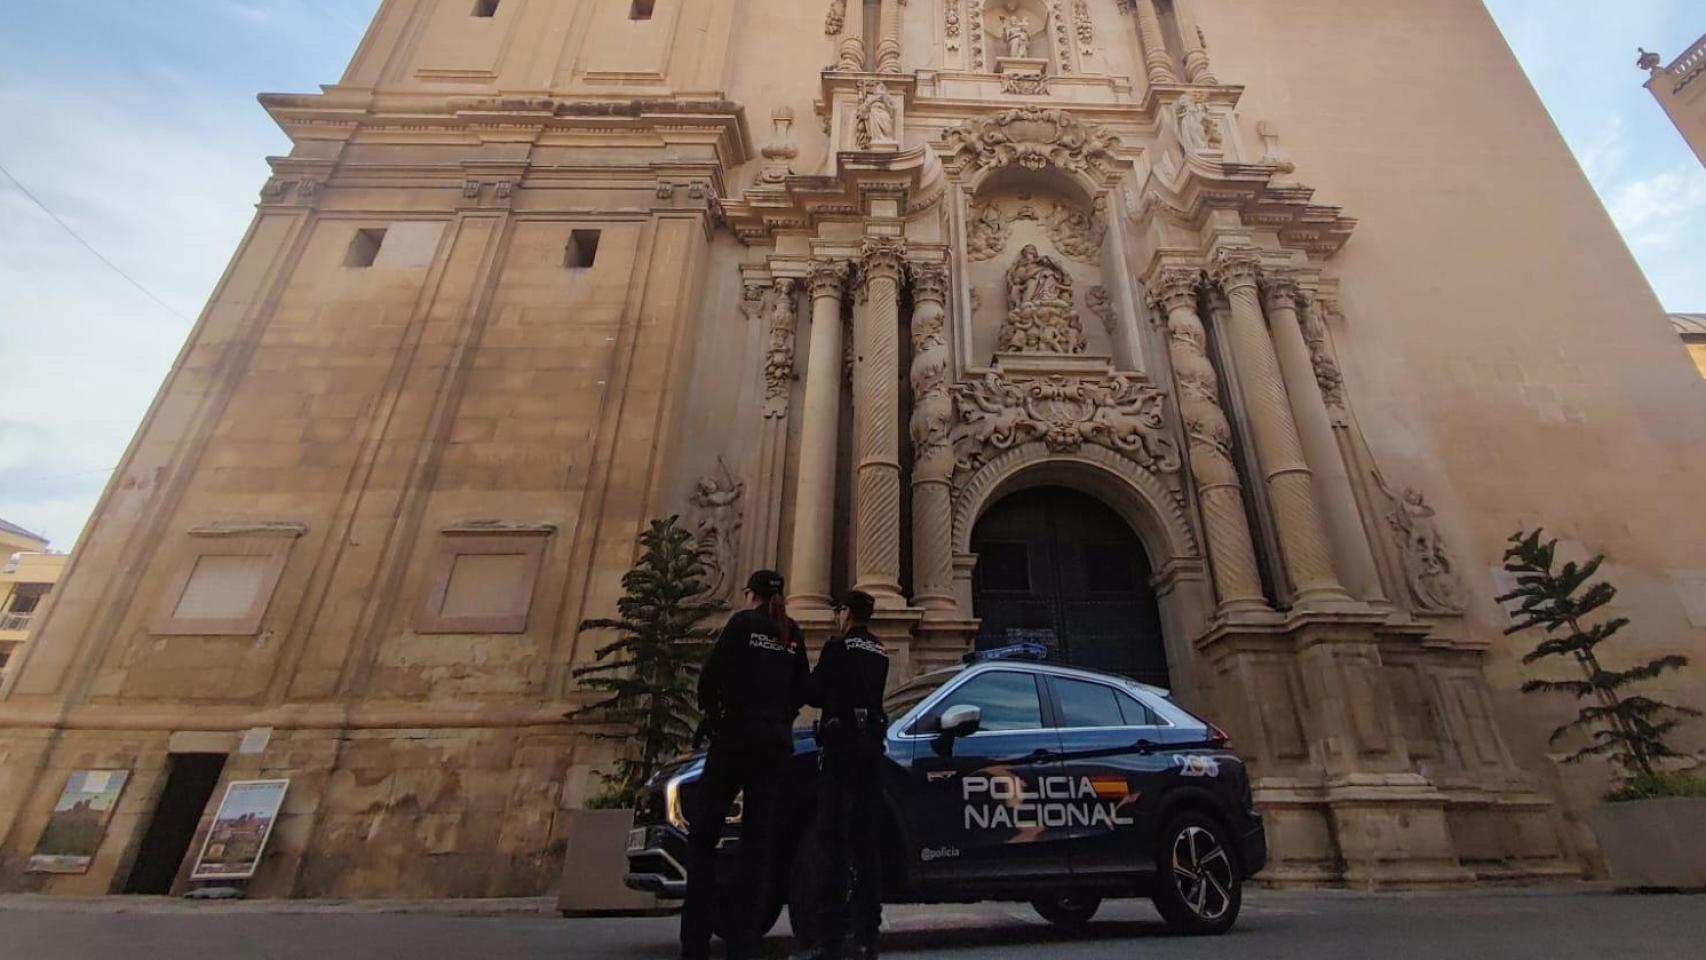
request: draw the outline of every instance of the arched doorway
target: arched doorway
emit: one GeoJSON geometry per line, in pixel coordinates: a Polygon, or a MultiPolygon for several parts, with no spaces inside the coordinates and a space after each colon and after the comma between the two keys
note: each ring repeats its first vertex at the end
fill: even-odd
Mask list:
{"type": "Polygon", "coordinates": [[[1120,515],[1095,498],[1065,487],[1045,486],[1022,490],[1000,500],[983,514],[972,531],[971,546],[978,559],[973,578],[974,614],[983,621],[976,643],[980,650],[1027,640],[1050,646],[1051,656],[1073,665],[1123,674],[1147,683],[1167,687],[1169,676],[1157,599],[1150,583],[1152,567],[1140,541],[1120,515]]]}

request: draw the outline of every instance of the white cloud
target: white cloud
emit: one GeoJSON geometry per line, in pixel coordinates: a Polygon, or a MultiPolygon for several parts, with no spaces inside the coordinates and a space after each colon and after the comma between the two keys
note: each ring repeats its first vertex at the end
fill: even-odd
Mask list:
{"type": "Polygon", "coordinates": [[[1698,241],[1706,224],[1706,170],[1697,164],[1661,172],[1649,177],[1619,183],[1610,191],[1608,206],[1614,221],[1638,254],[1647,249],[1659,249],[1698,241]]]}

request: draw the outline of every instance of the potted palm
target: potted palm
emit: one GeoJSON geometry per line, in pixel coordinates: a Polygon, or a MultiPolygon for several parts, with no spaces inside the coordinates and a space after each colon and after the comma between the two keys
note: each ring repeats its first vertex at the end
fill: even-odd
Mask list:
{"type": "Polygon", "coordinates": [[[623,579],[624,595],[618,602],[618,618],[585,620],[580,629],[612,631],[614,638],[596,651],[596,661],[573,672],[582,689],[593,693],[593,701],[564,715],[568,720],[595,723],[588,735],[617,745],[612,767],[601,774],[602,788],[581,810],[571,812],[559,909],[565,915],[585,916],[657,911],[660,907],[653,897],[625,889],[622,879],[627,870],[625,840],[633,824],[633,805],[637,792],[657,770],[689,748],[697,721],[696,680],[715,631],[704,623],[718,608],[694,599],[702,592],[705,569],[700,547],[675,516],[653,521],[641,538],[642,555],[623,579]]]}
{"type": "Polygon", "coordinates": [[[1522,684],[1524,694],[1567,694],[1583,702],[1576,717],[1553,731],[1552,742],[1583,735],[1586,743],[1564,758],[1566,764],[1601,758],[1611,762],[1617,781],[1589,817],[1614,881],[1626,889],[1706,889],[1706,803],[1706,778],[1695,772],[1697,758],[1672,748],[1671,737],[1685,718],[1700,716],[1699,710],[1664,703],[1634,687],[1687,666],[1687,658],[1671,654],[1620,670],[1602,660],[1600,647],[1630,623],[1626,618],[1595,616],[1618,592],[1608,581],[1592,582],[1605,557],[1597,556],[1583,564],[1556,565],[1556,540],[1542,540],[1542,530],[1512,536],[1503,569],[1515,575],[1517,587],[1497,600],[1517,604],[1507,635],[1535,629],[1545,636],[1522,660],[1527,665],[1558,656],[1575,663],[1582,678],[1534,678],[1522,684]]]}

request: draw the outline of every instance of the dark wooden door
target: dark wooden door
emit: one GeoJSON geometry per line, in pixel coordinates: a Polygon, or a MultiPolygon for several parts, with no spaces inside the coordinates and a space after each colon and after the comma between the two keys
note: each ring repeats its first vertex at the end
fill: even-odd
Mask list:
{"type": "Polygon", "coordinates": [[[1050,646],[1051,658],[1077,666],[1123,674],[1147,683],[1166,687],[1168,676],[1157,601],[1152,588],[1150,564],[1138,538],[1118,515],[1097,499],[1067,488],[1043,487],[1014,493],[989,509],[973,531],[972,548],[979,558],[974,574],[974,608],[983,625],[976,643],[981,650],[1030,640],[1050,646]]]}

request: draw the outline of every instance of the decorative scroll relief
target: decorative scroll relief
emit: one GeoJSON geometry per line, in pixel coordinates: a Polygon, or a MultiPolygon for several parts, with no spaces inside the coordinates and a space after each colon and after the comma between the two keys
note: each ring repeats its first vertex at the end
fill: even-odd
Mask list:
{"type": "Polygon", "coordinates": [[[1075,0],[1074,9],[1074,18],[1077,31],[1081,54],[1087,57],[1094,54],[1094,25],[1090,13],[1088,0],[1075,0]]]}
{"type": "Polygon", "coordinates": [[[1095,126],[1086,125],[1066,111],[1035,107],[1022,107],[971,120],[947,131],[944,136],[951,152],[950,164],[957,170],[1013,166],[1037,171],[1052,166],[1071,172],[1088,172],[1098,176],[1109,176],[1117,161],[1118,138],[1095,126]]]}
{"type": "Polygon", "coordinates": [[[1016,95],[1046,95],[1049,91],[1047,76],[1038,71],[1007,70],[1000,74],[1003,92],[1016,95]]]}
{"type": "Polygon", "coordinates": [[[1055,260],[1039,253],[1035,245],[1026,245],[1007,272],[1008,312],[998,337],[1001,352],[1025,353],[1081,354],[1087,350],[1087,344],[1080,319],[1073,307],[1073,279],[1055,260]]]}
{"type": "Polygon", "coordinates": [[[1344,409],[1346,405],[1345,386],[1344,379],[1327,341],[1327,332],[1320,318],[1318,309],[1308,309],[1301,314],[1303,335],[1310,351],[1313,369],[1325,403],[1331,408],[1344,409]]]}
{"type": "Polygon", "coordinates": [[[765,368],[766,395],[764,413],[765,418],[778,418],[786,415],[795,366],[795,339],[796,323],[795,280],[783,278],[775,281],[773,288],[763,295],[761,313],[767,322],[768,334],[765,368]]]}
{"type": "Polygon", "coordinates": [[[829,36],[838,36],[844,29],[847,5],[847,0],[831,0],[826,16],[825,25],[825,34],[829,36]]]}
{"type": "Polygon", "coordinates": [[[1121,376],[1091,379],[1057,376],[1015,381],[994,370],[980,380],[957,385],[954,390],[960,417],[953,434],[956,469],[969,473],[1003,452],[1039,440],[1054,454],[1073,454],[1087,445],[1105,447],[1153,473],[1173,473],[1181,468],[1177,445],[1166,436],[1162,393],[1145,383],[1121,376]]]}
{"type": "Polygon", "coordinates": [[[961,0],[945,0],[945,14],[944,35],[946,39],[946,49],[950,52],[957,52],[960,48],[960,42],[962,22],[961,0]]]}
{"type": "Polygon", "coordinates": [[[719,457],[717,472],[700,478],[690,499],[695,513],[695,542],[706,571],[702,591],[692,599],[696,602],[725,603],[729,601],[738,578],[738,545],[745,484],[734,476],[723,459],[719,457]]]}
{"type": "Polygon", "coordinates": [[[1392,505],[1387,520],[1400,553],[1402,567],[1412,600],[1420,612],[1442,614],[1460,614],[1464,611],[1463,590],[1456,566],[1435,521],[1435,511],[1426,502],[1422,493],[1414,488],[1407,489],[1401,497],[1395,496],[1381,484],[1392,505]]]}

